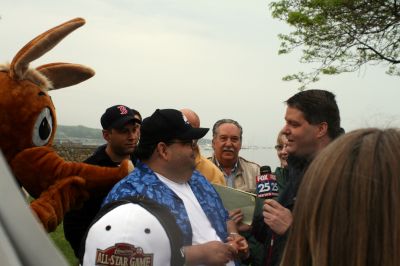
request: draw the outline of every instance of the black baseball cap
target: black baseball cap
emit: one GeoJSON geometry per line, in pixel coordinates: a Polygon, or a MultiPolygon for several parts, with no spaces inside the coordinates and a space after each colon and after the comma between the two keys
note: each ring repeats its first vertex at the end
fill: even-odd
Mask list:
{"type": "Polygon", "coordinates": [[[101,124],[103,128],[103,129],[107,129],[116,128],[117,129],[122,127],[129,122],[141,124],[140,120],[134,117],[134,115],[138,113],[138,112],[124,105],[114,105],[114,106],[107,108],[104,114],[102,115],[101,120],[101,124]]]}
{"type": "Polygon", "coordinates": [[[205,136],[209,129],[210,128],[193,128],[181,112],[177,110],[173,109],[157,109],[151,116],[144,119],[141,125],[141,136],[140,140],[139,145],[154,144],[162,141],[165,142],[169,141],[173,139],[184,140],[190,140],[199,139],[205,136]]]}

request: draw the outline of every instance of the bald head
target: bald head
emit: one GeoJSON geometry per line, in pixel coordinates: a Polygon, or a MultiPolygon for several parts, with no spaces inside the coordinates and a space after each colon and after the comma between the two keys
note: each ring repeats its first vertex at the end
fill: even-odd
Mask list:
{"type": "Polygon", "coordinates": [[[200,120],[198,116],[193,110],[186,108],[180,110],[182,113],[187,119],[191,126],[195,128],[199,128],[200,126],[200,120]]]}

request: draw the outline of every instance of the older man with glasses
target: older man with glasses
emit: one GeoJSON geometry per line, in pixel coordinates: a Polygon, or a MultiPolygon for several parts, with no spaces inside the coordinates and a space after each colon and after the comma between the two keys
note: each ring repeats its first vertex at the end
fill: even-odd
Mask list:
{"type": "MultiPolygon", "coordinates": [[[[249,192],[255,193],[256,187],[256,176],[260,174],[260,166],[253,162],[247,160],[240,156],[239,155],[242,145],[243,130],[241,125],[236,121],[232,119],[221,119],[216,122],[213,127],[213,134],[212,145],[214,152],[213,156],[209,158],[212,162],[220,168],[224,175],[227,186],[249,192]]],[[[241,235],[246,237],[250,245],[250,258],[246,261],[242,262],[246,265],[250,264],[255,266],[259,265],[258,258],[263,251],[261,246],[250,233],[251,226],[242,222],[244,217],[243,212],[239,207],[239,209],[231,210],[229,213],[231,220],[235,222],[241,235]]]]}
{"type": "Polygon", "coordinates": [[[170,209],[184,235],[184,247],[180,250],[188,265],[235,265],[234,260],[239,257],[248,257],[248,245],[246,240],[237,233],[235,222],[229,220],[228,214],[214,188],[198,171],[194,171],[195,167],[195,156],[194,149],[196,140],[203,137],[207,132],[209,128],[194,128],[185,120],[183,115],[180,111],[173,109],[157,109],[151,116],[143,120],[141,128],[141,138],[135,154],[139,160],[133,172],[116,185],[105,199],[104,204],[129,196],[142,195],[154,200],[170,209]]]}
{"type": "Polygon", "coordinates": [[[260,172],[260,167],[258,164],[249,161],[239,156],[239,152],[242,146],[242,140],[243,130],[241,126],[237,121],[230,119],[221,119],[216,122],[213,127],[213,134],[212,145],[214,152],[213,156],[209,158],[212,162],[218,166],[224,174],[227,186],[249,192],[255,192],[256,179],[255,178],[260,172]]]}

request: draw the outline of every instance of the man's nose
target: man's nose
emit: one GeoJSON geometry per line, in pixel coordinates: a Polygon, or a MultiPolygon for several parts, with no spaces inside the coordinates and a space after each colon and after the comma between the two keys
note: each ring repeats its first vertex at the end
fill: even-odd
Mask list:
{"type": "Polygon", "coordinates": [[[229,138],[228,137],[225,143],[225,146],[228,146],[232,145],[233,141],[232,143],[232,140],[229,138]]]}
{"type": "Polygon", "coordinates": [[[128,136],[130,139],[136,138],[138,135],[137,130],[131,130],[133,131],[129,131],[128,136]]]}
{"type": "Polygon", "coordinates": [[[281,129],[282,134],[287,135],[291,134],[290,133],[290,130],[287,124],[282,128],[282,131],[281,129]]]}

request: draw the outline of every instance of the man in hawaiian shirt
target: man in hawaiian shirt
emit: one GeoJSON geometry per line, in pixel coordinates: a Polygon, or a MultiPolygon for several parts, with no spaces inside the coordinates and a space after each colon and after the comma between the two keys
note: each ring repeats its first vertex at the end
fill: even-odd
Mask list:
{"type": "Polygon", "coordinates": [[[140,195],[150,198],[164,205],[168,206],[184,236],[184,246],[181,251],[188,265],[218,265],[222,264],[235,265],[234,259],[248,256],[248,246],[246,240],[238,234],[234,222],[229,220],[228,214],[214,188],[198,171],[194,171],[195,163],[195,156],[193,148],[196,140],[201,138],[208,132],[208,128],[193,128],[186,120],[180,111],[173,109],[157,109],[151,116],[143,120],[141,128],[141,138],[135,153],[139,160],[134,171],[116,185],[105,199],[104,204],[129,196],[140,195]]]}

